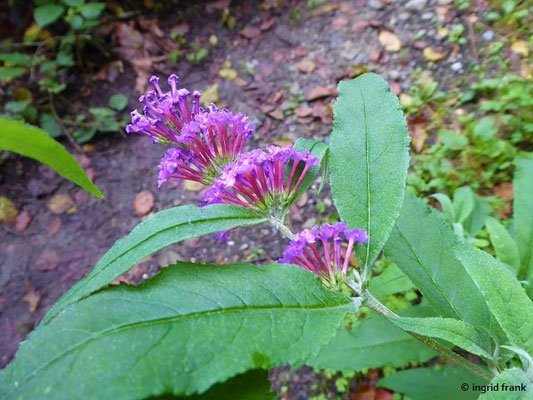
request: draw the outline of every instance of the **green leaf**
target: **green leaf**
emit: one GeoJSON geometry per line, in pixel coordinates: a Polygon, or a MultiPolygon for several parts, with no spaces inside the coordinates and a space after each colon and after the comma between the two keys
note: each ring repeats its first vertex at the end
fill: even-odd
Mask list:
{"type": "Polygon", "coordinates": [[[453,204],[455,212],[456,218],[455,222],[464,222],[471,214],[474,208],[474,194],[470,187],[462,187],[457,189],[454,193],[453,204]]]}
{"type": "Polygon", "coordinates": [[[0,81],[5,81],[11,79],[16,78],[26,73],[26,68],[18,67],[3,67],[1,68],[0,69],[0,81]]]}
{"type": "Polygon", "coordinates": [[[515,226],[516,234],[515,239],[518,245],[521,261],[521,267],[519,275],[519,279],[523,279],[528,281],[529,285],[527,289],[529,295],[533,299],[533,204],[532,200],[533,196],[533,159],[533,154],[529,154],[515,159],[516,170],[513,183],[514,193],[513,209],[514,213],[513,217],[515,226]]]}
{"type": "Polygon", "coordinates": [[[76,161],[66,150],[62,145],[54,140],[44,131],[34,126],[28,125],[20,121],[6,119],[0,117],[0,150],[7,150],[28,157],[35,159],[48,166],[65,178],[70,180],[98,198],[103,198],[103,194],[100,191],[88,177],[76,161]]]}
{"type": "Polygon", "coordinates": [[[14,65],[21,66],[25,67],[26,66],[32,62],[32,57],[29,55],[24,53],[18,52],[14,52],[10,53],[0,53],[0,61],[14,65]]]}
{"type": "Polygon", "coordinates": [[[483,117],[475,124],[473,132],[474,136],[481,138],[484,140],[488,140],[496,135],[498,130],[495,119],[492,117],[483,117]]]}
{"type": "Polygon", "coordinates": [[[471,353],[484,357],[488,359],[492,359],[491,355],[488,351],[490,350],[491,342],[490,338],[472,326],[462,321],[450,318],[430,317],[422,318],[400,317],[393,317],[388,319],[403,330],[420,335],[447,341],[471,353]]]}
{"type": "Polygon", "coordinates": [[[490,239],[494,247],[498,259],[504,263],[512,267],[515,272],[518,273],[520,268],[520,258],[518,248],[516,243],[507,230],[499,221],[491,217],[486,219],[486,224],[490,239]]]}
{"type": "Polygon", "coordinates": [[[358,323],[351,329],[340,327],[337,333],[328,344],[322,347],[318,355],[306,361],[307,365],[317,368],[341,370],[360,370],[364,368],[376,368],[386,366],[400,367],[412,362],[424,362],[436,356],[435,352],[421,342],[402,330],[398,328],[384,317],[377,315],[365,319],[358,323]]]}
{"type": "Polygon", "coordinates": [[[106,7],[105,3],[97,2],[99,3],[91,3],[85,4],[79,7],[79,10],[83,17],[87,18],[88,19],[93,19],[99,17],[102,12],[105,8],[106,7]]]}
{"type": "Polygon", "coordinates": [[[528,297],[524,289],[508,268],[484,251],[470,247],[463,246],[456,248],[455,253],[483,295],[486,303],[513,346],[523,349],[530,354],[533,354],[533,302],[528,297]]]}
{"type": "Polygon", "coordinates": [[[128,100],[126,96],[122,94],[115,94],[110,97],[108,102],[110,107],[118,111],[122,111],[126,108],[128,104],[128,100]]]}
{"type": "Polygon", "coordinates": [[[232,229],[238,227],[256,224],[264,222],[264,218],[260,217],[241,207],[222,205],[213,205],[205,207],[199,207],[192,205],[186,205],[160,211],[145,221],[136,226],[127,236],[117,241],[104,255],[89,274],[77,283],[55,303],[42,320],[47,322],[57,313],[69,304],[73,303],[102,288],[127,271],[142,259],[172,244],[191,238],[232,229]]]}
{"type": "Polygon", "coordinates": [[[406,274],[395,264],[390,264],[379,276],[371,278],[368,290],[378,299],[382,299],[387,296],[413,289],[415,286],[406,274]]]}
{"type": "Polygon", "coordinates": [[[319,158],[320,164],[310,169],[301,184],[292,202],[293,203],[297,201],[307,190],[318,176],[321,168],[324,168],[323,162],[327,159],[328,145],[320,141],[302,138],[299,138],[295,143],[293,147],[299,151],[307,151],[319,158]]]}
{"type": "Polygon", "coordinates": [[[62,134],[62,130],[55,117],[51,113],[43,112],[40,116],[40,122],[41,128],[45,130],[49,135],[53,137],[57,137],[62,134]]]}
{"type": "Polygon", "coordinates": [[[445,147],[456,151],[462,150],[468,143],[468,138],[454,131],[450,130],[439,130],[438,135],[440,140],[445,147]]]}
{"type": "Polygon", "coordinates": [[[34,18],[38,26],[42,28],[56,21],[60,18],[64,11],[64,7],[60,5],[54,4],[47,4],[35,8],[34,13],[34,18]]]}
{"type": "Polygon", "coordinates": [[[409,159],[409,139],[407,127],[398,99],[390,90],[388,84],[376,74],[367,73],[353,80],[341,82],[338,87],[339,96],[334,106],[334,119],[330,145],[331,185],[333,198],[341,219],[351,226],[365,229],[368,233],[369,241],[362,259],[363,265],[370,266],[376,258],[387,239],[398,215],[404,195],[407,170],[409,159]]]}
{"type": "Polygon", "coordinates": [[[462,224],[464,228],[472,237],[476,236],[485,224],[486,219],[489,215],[491,211],[491,207],[486,199],[478,195],[474,194],[474,209],[470,215],[462,224]]]}
{"type": "Polygon", "coordinates": [[[498,391],[490,391],[484,394],[479,397],[480,400],[529,400],[533,399],[533,386],[532,384],[522,370],[515,368],[505,370],[499,375],[493,379],[490,383],[493,387],[498,387],[498,391]],[[521,391],[516,390],[510,391],[510,386],[515,387],[521,391]],[[506,390],[503,390],[502,384],[505,384],[506,390]]]}
{"type": "Polygon", "coordinates": [[[268,266],[238,265],[200,265],[180,263],[163,270],[159,275],[137,287],[122,285],[106,289],[67,307],[48,324],[39,326],[21,346],[14,362],[0,373],[0,398],[16,398],[37,399],[48,393],[56,400],[77,398],[128,399],[168,393],[187,395],[206,391],[210,386],[250,369],[265,368],[286,363],[296,365],[318,351],[333,335],[348,311],[356,311],[350,298],[326,289],[317,276],[296,266],[275,264],[268,266]]]}
{"type": "Polygon", "coordinates": [[[453,224],[456,221],[455,210],[453,206],[452,202],[448,196],[444,194],[440,193],[436,193],[430,196],[436,199],[437,199],[441,206],[444,214],[449,221],[449,222],[453,224]]]}
{"type": "MultiPolygon", "coordinates": [[[[201,395],[196,395],[183,398],[183,400],[277,400],[276,394],[270,390],[270,382],[268,378],[268,372],[264,370],[253,370],[237,376],[223,383],[216,384],[205,393],[201,395]]],[[[157,399],[160,400],[169,400],[177,398],[173,396],[165,396],[157,399]]]]}
{"type": "Polygon", "coordinates": [[[489,327],[496,325],[482,295],[453,252],[453,248],[459,241],[449,226],[438,211],[428,206],[421,200],[412,195],[407,194],[399,217],[384,250],[387,257],[397,264],[420,290],[439,315],[446,318],[453,318],[462,320],[478,328],[489,327]]]}
{"type": "Polygon", "coordinates": [[[61,0],[64,4],[70,7],[76,7],[80,6],[85,3],[85,0],[61,0]]]}
{"type": "Polygon", "coordinates": [[[485,385],[488,383],[481,378],[460,367],[444,367],[439,369],[429,368],[420,368],[404,370],[388,376],[380,380],[378,385],[406,395],[413,400],[429,400],[476,399],[480,393],[471,390],[472,385],[485,385]],[[461,388],[461,384],[467,384],[468,388],[465,392],[461,388]]]}

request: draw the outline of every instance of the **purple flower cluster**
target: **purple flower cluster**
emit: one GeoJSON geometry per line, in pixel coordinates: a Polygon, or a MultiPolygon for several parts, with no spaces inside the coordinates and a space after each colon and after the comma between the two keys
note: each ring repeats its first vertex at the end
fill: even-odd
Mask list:
{"type": "Polygon", "coordinates": [[[319,159],[306,151],[299,152],[292,148],[284,148],[276,146],[269,146],[265,151],[257,149],[241,154],[235,161],[228,164],[209,190],[203,196],[204,204],[223,203],[232,204],[267,212],[273,209],[283,212],[286,206],[290,205],[307,174],[310,168],[319,164],[319,159]]]}
{"type": "Polygon", "coordinates": [[[167,79],[171,91],[163,92],[159,84],[159,77],[151,76],[150,81],[157,90],[150,90],[138,100],[144,104],[142,115],[136,110],[131,113],[132,121],[126,128],[127,133],[139,133],[150,137],[154,143],[171,144],[175,146],[168,149],[159,166],[158,184],[160,186],[170,178],[191,180],[208,185],[222,172],[226,164],[234,160],[243,150],[246,143],[253,134],[255,128],[247,122],[247,116],[243,114],[234,114],[226,109],[219,109],[213,103],[207,110],[199,106],[200,92],[194,91],[190,102],[190,92],[186,89],[178,89],[178,76],[172,75],[167,79]]]}
{"type": "Polygon", "coordinates": [[[314,273],[319,276],[335,280],[339,276],[346,276],[353,249],[355,243],[367,243],[368,239],[366,231],[361,229],[349,229],[345,223],[340,222],[332,225],[328,224],[304,230],[296,234],[294,239],[287,246],[283,258],[278,262],[285,263],[295,264],[314,273]],[[347,246],[344,252],[342,244],[347,242],[347,246]]]}

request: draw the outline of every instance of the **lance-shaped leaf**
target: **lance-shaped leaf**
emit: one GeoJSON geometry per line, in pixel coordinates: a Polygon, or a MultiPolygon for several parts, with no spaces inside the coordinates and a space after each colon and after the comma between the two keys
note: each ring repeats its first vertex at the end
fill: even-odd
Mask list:
{"type": "Polygon", "coordinates": [[[492,245],[493,245],[498,259],[504,263],[512,267],[515,272],[518,273],[520,268],[520,257],[517,245],[515,241],[504,226],[497,220],[494,218],[490,217],[486,219],[486,225],[492,245]]]}
{"type": "Polygon", "coordinates": [[[397,327],[385,318],[381,316],[372,316],[358,323],[350,329],[342,326],[328,344],[322,347],[318,355],[308,360],[305,364],[319,368],[341,370],[359,370],[365,368],[374,368],[386,366],[400,367],[412,362],[424,362],[436,356],[435,352],[412,336],[397,327]]]}
{"type": "Polygon", "coordinates": [[[498,391],[489,391],[479,397],[480,400],[529,400],[533,399],[533,383],[529,381],[527,377],[522,370],[515,368],[505,370],[499,375],[489,382],[494,387],[498,387],[498,391]]]}
{"type": "Polygon", "coordinates": [[[401,268],[421,291],[440,316],[448,318],[463,320],[478,328],[488,328],[494,331],[498,329],[479,289],[454,254],[453,247],[457,244],[458,240],[449,226],[438,211],[428,206],[421,200],[412,195],[406,195],[403,206],[398,219],[384,250],[385,254],[401,268]]]}
{"type": "Polygon", "coordinates": [[[429,368],[423,368],[409,369],[392,374],[380,380],[378,385],[406,395],[413,400],[432,400],[469,399],[473,400],[478,398],[479,393],[471,389],[472,385],[486,385],[488,382],[460,367],[444,367],[439,369],[429,368]],[[469,386],[460,386],[464,384],[469,386]]]}
{"type": "MultiPolygon", "coordinates": [[[[303,138],[299,138],[295,143],[293,147],[299,151],[307,151],[318,158],[320,160],[320,164],[311,168],[307,173],[305,177],[297,191],[297,193],[293,200],[294,203],[302,196],[317,177],[321,169],[327,168],[328,158],[328,145],[320,141],[303,138]]],[[[323,181],[321,185],[325,182],[323,181]]]]}
{"type": "Polygon", "coordinates": [[[201,208],[193,205],[187,205],[161,211],[137,226],[125,237],[117,241],[113,246],[100,260],[89,274],[77,283],[64,295],[58,300],[45,316],[43,321],[48,322],[53,316],[67,305],[77,301],[107,285],[116,278],[126,272],[138,262],[149,255],[154,253],[167,246],[190,238],[231,229],[237,227],[256,224],[265,220],[243,208],[225,205],[214,205],[201,208]]]}
{"type": "Polygon", "coordinates": [[[409,138],[406,123],[397,98],[390,90],[383,78],[370,73],[349,81],[343,81],[338,85],[339,96],[334,106],[334,118],[330,146],[330,174],[333,199],[341,219],[353,227],[363,228],[368,232],[369,240],[368,245],[360,256],[364,265],[370,265],[376,258],[387,239],[398,215],[404,195],[409,156],[408,152],[409,138]]]}
{"type": "Polygon", "coordinates": [[[326,289],[316,275],[295,266],[274,264],[269,266],[237,265],[200,265],[181,263],[165,269],[157,276],[137,287],[122,285],[105,289],[67,307],[46,325],[40,325],[20,347],[15,359],[0,375],[0,399],[36,399],[48,396],[55,400],[79,398],[136,399],[167,393],[186,395],[203,392],[216,383],[248,370],[289,363],[296,364],[316,353],[334,334],[348,311],[356,311],[350,298],[326,289]]]}
{"type": "Polygon", "coordinates": [[[471,353],[490,359],[492,358],[490,352],[491,342],[490,337],[477,330],[472,326],[462,321],[456,319],[435,317],[427,318],[397,317],[390,318],[390,321],[400,328],[412,333],[437,339],[442,339],[471,353]]]}
{"type": "Polygon", "coordinates": [[[529,282],[527,290],[530,297],[533,298],[533,200],[533,153],[528,155],[515,159],[516,170],[513,185],[514,190],[513,215],[516,233],[515,239],[519,249],[521,261],[521,267],[518,277],[529,282]]]}
{"type": "Polygon", "coordinates": [[[525,350],[528,354],[533,354],[533,302],[527,295],[520,283],[507,267],[484,251],[471,247],[460,246],[456,248],[455,252],[483,296],[486,303],[513,346],[525,350]]]}
{"type": "Polygon", "coordinates": [[[4,150],[16,153],[28,157],[32,158],[48,166],[62,176],[78,185],[82,188],[99,198],[103,198],[103,194],[86,175],[84,171],[75,160],[60,143],[51,138],[47,133],[39,128],[24,123],[20,121],[12,120],[4,118],[0,118],[0,151],[4,150]]]}

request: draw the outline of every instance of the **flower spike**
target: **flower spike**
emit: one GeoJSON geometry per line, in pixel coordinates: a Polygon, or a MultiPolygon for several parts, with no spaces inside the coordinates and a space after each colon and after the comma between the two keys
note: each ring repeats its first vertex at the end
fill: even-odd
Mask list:
{"type": "Polygon", "coordinates": [[[332,286],[343,281],[347,274],[350,260],[354,247],[355,243],[367,243],[368,239],[366,231],[361,229],[349,229],[345,223],[340,222],[332,225],[329,224],[304,230],[296,234],[293,240],[287,245],[283,258],[278,261],[281,263],[286,263],[295,264],[314,273],[322,278],[332,286]],[[341,245],[347,242],[346,250],[344,252],[341,245]]]}
{"type": "Polygon", "coordinates": [[[299,152],[291,148],[283,148],[276,146],[269,146],[266,151],[257,149],[240,155],[235,162],[228,164],[220,176],[215,181],[211,189],[205,193],[203,199],[206,204],[221,203],[232,204],[254,209],[263,213],[279,216],[284,214],[291,204],[309,169],[319,163],[318,158],[305,151],[299,152]]]}

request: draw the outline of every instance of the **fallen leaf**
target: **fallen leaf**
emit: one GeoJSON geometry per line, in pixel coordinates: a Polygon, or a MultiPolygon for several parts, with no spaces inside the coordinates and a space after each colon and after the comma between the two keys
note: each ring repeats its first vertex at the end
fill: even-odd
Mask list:
{"type": "Polygon", "coordinates": [[[255,27],[248,26],[240,31],[239,34],[243,37],[247,39],[254,39],[258,37],[261,33],[261,31],[259,28],[255,27]]]}
{"type": "Polygon", "coordinates": [[[171,33],[173,33],[175,35],[182,35],[182,36],[186,35],[189,31],[189,25],[186,23],[181,23],[171,28],[171,33]]]}
{"type": "Polygon", "coordinates": [[[238,74],[234,69],[228,68],[223,68],[218,73],[220,77],[226,80],[234,80],[237,78],[238,74]]]}
{"type": "Polygon", "coordinates": [[[74,201],[70,195],[65,193],[61,193],[55,195],[49,200],[47,204],[50,211],[54,214],[62,214],[66,212],[70,214],[71,213],[75,213],[76,209],[74,201]]]}
{"type": "Polygon", "coordinates": [[[423,55],[426,60],[434,62],[441,60],[445,55],[443,51],[440,50],[433,47],[425,47],[423,51],[423,55]]]}
{"type": "Polygon", "coordinates": [[[331,86],[317,86],[313,88],[306,94],[306,100],[311,101],[319,99],[325,97],[332,97],[337,95],[337,91],[335,87],[331,86]]]}
{"type": "Polygon", "coordinates": [[[357,33],[361,33],[365,31],[370,25],[369,21],[365,20],[361,20],[356,22],[355,22],[353,26],[352,27],[352,31],[357,33]]]}
{"type": "Polygon", "coordinates": [[[135,213],[139,216],[144,216],[149,213],[152,209],[155,203],[155,199],[153,195],[149,190],[143,190],[137,194],[134,200],[134,207],[135,213]]]}
{"type": "Polygon", "coordinates": [[[427,135],[425,127],[425,124],[409,124],[409,131],[411,139],[411,143],[415,151],[418,153],[422,150],[426,140],[427,140],[427,135]]]}
{"type": "Polygon", "coordinates": [[[21,299],[27,303],[28,303],[28,309],[31,313],[35,312],[37,308],[40,301],[41,296],[39,292],[32,288],[27,291],[21,299]]]}
{"type": "Polygon", "coordinates": [[[369,60],[372,62],[378,63],[380,61],[382,52],[382,48],[378,46],[374,46],[370,49],[369,54],[369,60]]]}
{"type": "Polygon", "coordinates": [[[197,192],[203,189],[205,187],[201,183],[187,180],[185,180],[183,184],[184,189],[188,191],[195,192],[197,192]]]}
{"type": "Polygon", "coordinates": [[[376,391],[375,395],[374,400],[393,400],[393,398],[394,398],[392,393],[384,389],[378,388],[376,391]]]}
{"type": "Polygon", "coordinates": [[[34,264],[36,268],[42,271],[47,271],[55,269],[59,264],[60,258],[58,252],[55,250],[47,248],[42,251],[38,257],[34,264]]]}
{"type": "Polygon", "coordinates": [[[327,4],[317,8],[311,11],[310,16],[312,17],[316,17],[330,12],[335,11],[339,8],[339,4],[333,3],[331,4],[327,4]]]}
{"type": "Polygon", "coordinates": [[[511,50],[515,53],[525,57],[528,56],[529,52],[528,46],[525,40],[516,40],[511,46],[511,50]]]}
{"type": "Polygon", "coordinates": [[[513,184],[509,182],[504,182],[495,187],[494,188],[494,194],[499,197],[505,200],[512,200],[514,197],[513,188],[513,184]]]}
{"type": "Polygon", "coordinates": [[[271,29],[277,22],[278,18],[277,17],[273,17],[263,21],[259,28],[262,31],[267,31],[271,29]]]}
{"type": "Polygon", "coordinates": [[[307,59],[302,59],[297,65],[297,67],[300,72],[309,73],[313,72],[314,71],[316,67],[315,63],[311,60],[307,59]]]}
{"type": "Polygon", "coordinates": [[[211,13],[216,10],[223,10],[228,8],[231,2],[231,0],[218,0],[206,4],[205,9],[207,13],[211,13]]]}
{"type": "Polygon", "coordinates": [[[378,39],[380,43],[385,49],[386,50],[390,52],[396,52],[400,50],[401,48],[401,42],[397,35],[389,31],[381,31],[378,36],[378,39]]]}
{"type": "Polygon", "coordinates": [[[95,76],[97,80],[102,80],[110,82],[114,82],[117,79],[118,75],[124,72],[124,66],[122,60],[116,60],[105,64],[95,76]]]}
{"type": "Polygon", "coordinates": [[[18,210],[16,208],[14,204],[11,200],[4,196],[0,196],[0,223],[8,224],[14,222],[18,214],[18,210]]]}
{"type": "Polygon", "coordinates": [[[301,118],[307,117],[311,115],[313,111],[313,109],[306,105],[301,105],[303,106],[300,106],[294,110],[294,114],[301,118]]]}
{"type": "Polygon", "coordinates": [[[401,85],[397,82],[392,81],[388,83],[390,84],[389,85],[390,89],[394,94],[399,95],[401,92],[401,85]]]}
{"type": "Polygon", "coordinates": [[[413,105],[414,101],[412,97],[404,93],[403,93],[399,95],[400,104],[403,106],[409,106],[413,105]]]}
{"type": "Polygon", "coordinates": [[[271,95],[267,101],[270,103],[279,103],[283,98],[283,94],[284,94],[283,90],[279,90],[271,95]]]}
{"type": "Polygon", "coordinates": [[[50,218],[49,222],[46,226],[46,231],[49,236],[53,236],[57,234],[62,226],[62,222],[60,217],[53,217],[51,218],[50,218]]]}
{"type": "Polygon", "coordinates": [[[215,103],[219,101],[219,87],[218,82],[214,84],[209,86],[202,92],[200,99],[201,104],[202,104],[207,107],[208,106],[212,103],[215,103]]]}
{"type": "Polygon", "coordinates": [[[332,24],[332,28],[335,30],[340,30],[346,26],[347,26],[348,22],[347,18],[343,17],[345,16],[341,16],[334,19],[333,20],[331,24],[332,24]]]}
{"type": "Polygon", "coordinates": [[[17,232],[23,232],[28,226],[32,219],[32,218],[28,211],[24,210],[16,217],[15,221],[15,225],[14,227],[17,232]]]}
{"type": "Polygon", "coordinates": [[[283,112],[279,106],[272,111],[268,112],[268,115],[273,118],[277,120],[281,120],[285,117],[284,116],[283,112]]]}
{"type": "Polygon", "coordinates": [[[321,118],[320,119],[324,124],[328,125],[331,123],[333,115],[333,109],[331,104],[327,104],[323,102],[315,102],[312,106],[312,115],[317,118],[321,118]]]}

